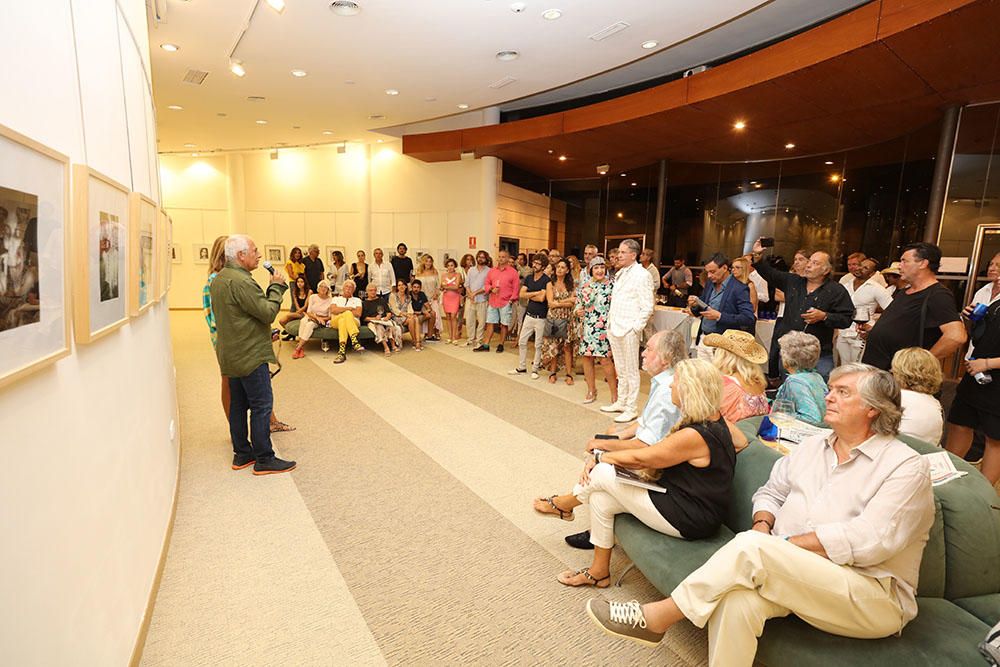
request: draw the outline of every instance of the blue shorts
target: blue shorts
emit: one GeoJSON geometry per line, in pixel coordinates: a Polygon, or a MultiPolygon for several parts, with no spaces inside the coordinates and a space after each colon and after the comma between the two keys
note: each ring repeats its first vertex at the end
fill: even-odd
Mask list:
{"type": "Polygon", "coordinates": [[[512,318],[512,305],[510,303],[500,308],[496,308],[492,306],[488,306],[486,320],[486,324],[500,324],[506,326],[510,325],[512,318]]]}

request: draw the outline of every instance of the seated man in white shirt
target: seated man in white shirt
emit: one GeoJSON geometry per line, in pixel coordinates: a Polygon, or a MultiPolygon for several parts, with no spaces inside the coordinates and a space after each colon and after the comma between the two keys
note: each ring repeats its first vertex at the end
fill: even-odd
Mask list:
{"type": "Polygon", "coordinates": [[[685,618],[709,630],[709,664],[716,667],[751,666],[767,619],[793,614],[818,629],[843,636],[875,639],[897,634],[917,613],[915,594],[921,558],[935,516],[927,461],[895,437],[901,415],[899,387],[889,373],[858,363],[838,367],[831,373],[826,418],[834,433],[805,439],[793,452],[776,463],[766,484],[754,494],[753,529],[739,534],[678,585],[667,599],[646,605],[591,599],[587,605],[588,616],[607,633],[655,647],[670,626],[685,618]]]}
{"type": "Polygon", "coordinates": [[[333,363],[339,364],[346,361],[346,347],[349,338],[353,348],[357,352],[365,351],[358,339],[360,318],[363,304],[359,298],[354,296],[356,283],[349,279],[344,282],[341,295],[334,298],[330,310],[331,317],[329,323],[329,327],[338,329],[339,352],[333,363]]]}

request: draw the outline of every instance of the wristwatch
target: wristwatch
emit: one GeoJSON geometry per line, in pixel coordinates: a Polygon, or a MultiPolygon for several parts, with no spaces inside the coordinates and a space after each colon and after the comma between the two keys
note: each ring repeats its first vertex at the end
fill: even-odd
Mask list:
{"type": "Polygon", "coordinates": [[[595,449],[594,454],[595,463],[599,464],[600,462],[601,464],[601,455],[603,454],[603,450],[596,450],[595,449]]]}

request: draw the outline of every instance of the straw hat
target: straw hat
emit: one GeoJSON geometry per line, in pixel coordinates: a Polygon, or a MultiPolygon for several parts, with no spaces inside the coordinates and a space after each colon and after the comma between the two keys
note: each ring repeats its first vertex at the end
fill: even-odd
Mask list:
{"type": "Polygon", "coordinates": [[[712,333],[707,335],[703,341],[706,346],[724,349],[752,363],[761,364],[768,362],[768,354],[764,347],[756,342],[754,335],[740,330],[730,329],[721,334],[712,333]]]}
{"type": "Polygon", "coordinates": [[[900,262],[893,262],[886,268],[881,271],[882,274],[892,274],[897,276],[901,275],[900,266],[900,262]]]}

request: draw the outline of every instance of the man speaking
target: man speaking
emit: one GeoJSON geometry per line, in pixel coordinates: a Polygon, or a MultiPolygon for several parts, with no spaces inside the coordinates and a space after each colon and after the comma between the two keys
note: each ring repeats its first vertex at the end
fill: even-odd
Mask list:
{"type": "Polygon", "coordinates": [[[213,281],[210,290],[217,328],[217,355],[222,374],[227,377],[230,384],[231,400],[229,423],[234,452],[232,468],[237,471],[253,464],[255,476],[293,471],[297,463],[275,457],[270,438],[270,415],[272,411],[273,399],[268,363],[276,363],[271,341],[271,324],[280,308],[287,285],[282,274],[269,269],[272,273],[266,296],[249,272],[259,267],[260,255],[254,242],[247,235],[230,235],[225,244],[226,265],[213,281]],[[249,410],[249,441],[247,415],[249,410]]]}

